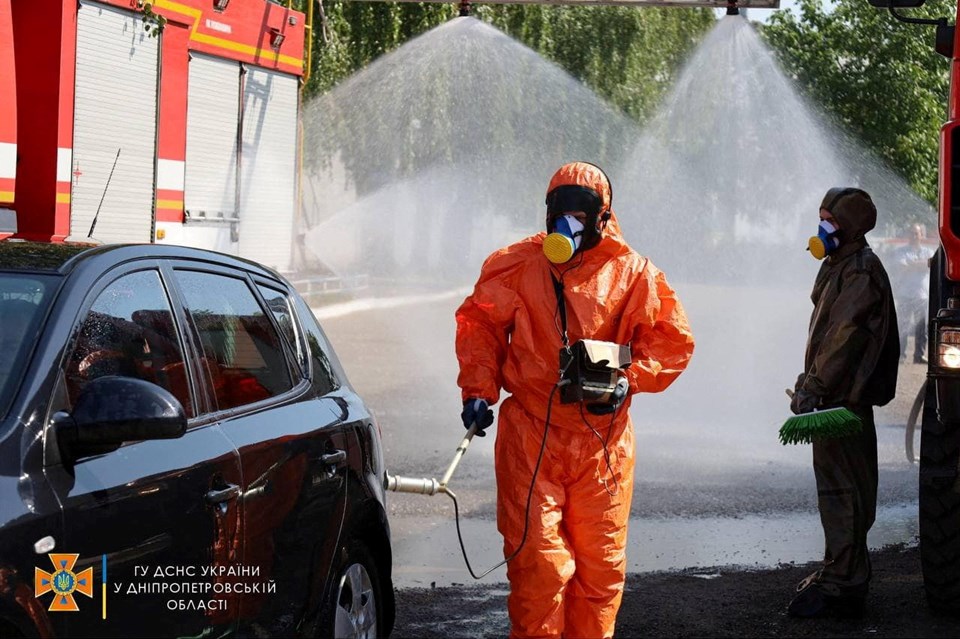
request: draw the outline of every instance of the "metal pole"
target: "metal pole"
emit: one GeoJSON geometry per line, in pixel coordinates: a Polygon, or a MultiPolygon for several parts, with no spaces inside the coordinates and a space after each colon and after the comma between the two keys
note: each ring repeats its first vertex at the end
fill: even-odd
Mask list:
{"type": "Polygon", "coordinates": [[[477,431],[477,427],[475,423],[468,431],[456,450],[454,457],[439,483],[435,478],[412,478],[393,475],[387,475],[385,487],[389,491],[431,495],[441,492],[452,494],[447,485],[457,466],[465,453],[468,446],[477,431]]]}

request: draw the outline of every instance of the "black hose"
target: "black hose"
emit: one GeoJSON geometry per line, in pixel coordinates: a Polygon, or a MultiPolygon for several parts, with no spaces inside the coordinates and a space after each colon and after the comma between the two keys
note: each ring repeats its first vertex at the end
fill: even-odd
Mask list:
{"type": "Polygon", "coordinates": [[[455,495],[448,490],[444,492],[453,500],[455,512],[455,519],[458,538],[465,563],[471,576],[476,580],[481,579],[496,569],[504,565],[509,561],[516,557],[524,545],[527,537],[529,525],[529,515],[535,483],[545,450],[550,421],[553,397],[557,389],[569,381],[563,380],[564,369],[561,373],[561,381],[554,385],[549,396],[543,437],[531,480],[526,501],[523,533],[520,544],[510,555],[500,562],[478,575],[474,571],[467,556],[460,527],[458,503],[455,495]]]}

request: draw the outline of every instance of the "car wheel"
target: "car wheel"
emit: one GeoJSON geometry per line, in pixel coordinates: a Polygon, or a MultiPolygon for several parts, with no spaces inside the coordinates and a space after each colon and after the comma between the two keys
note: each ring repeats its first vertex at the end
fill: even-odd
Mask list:
{"type": "Polygon", "coordinates": [[[924,409],[921,440],[919,501],[920,549],[925,589],[929,606],[939,612],[954,615],[960,614],[960,495],[956,486],[958,458],[960,454],[960,427],[944,425],[937,417],[934,384],[929,384],[924,409]]]}
{"type": "Polygon", "coordinates": [[[383,621],[383,600],[380,589],[380,581],[375,562],[367,549],[358,542],[348,546],[342,554],[344,558],[341,562],[335,581],[325,604],[320,627],[322,636],[340,639],[372,639],[378,637],[383,621]]]}

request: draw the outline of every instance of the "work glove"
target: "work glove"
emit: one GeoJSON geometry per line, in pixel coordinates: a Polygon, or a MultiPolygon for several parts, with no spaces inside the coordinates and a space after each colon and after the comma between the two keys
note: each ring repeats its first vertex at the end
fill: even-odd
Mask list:
{"type": "Polygon", "coordinates": [[[798,415],[812,412],[820,405],[820,397],[809,391],[802,389],[797,389],[792,396],[790,407],[792,412],[798,415]]]}
{"type": "Polygon", "coordinates": [[[608,415],[615,412],[623,402],[627,395],[629,390],[629,383],[626,377],[621,376],[618,380],[617,384],[612,393],[611,399],[609,403],[588,403],[586,407],[589,413],[596,415],[608,415]]]}
{"type": "Polygon", "coordinates": [[[484,437],[486,433],[483,431],[493,423],[494,414],[485,400],[477,398],[470,398],[464,401],[461,416],[464,426],[467,430],[476,423],[477,427],[476,436],[484,437]]]}

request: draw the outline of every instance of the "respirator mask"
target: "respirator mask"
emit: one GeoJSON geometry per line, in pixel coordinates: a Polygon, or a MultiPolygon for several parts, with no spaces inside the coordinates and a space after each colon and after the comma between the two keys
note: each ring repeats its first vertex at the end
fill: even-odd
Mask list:
{"type": "Polygon", "coordinates": [[[577,218],[571,215],[562,215],[553,221],[551,231],[543,241],[543,251],[548,260],[555,264],[561,264],[569,261],[580,247],[583,238],[584,226],[577,218]]]}
{"type": "Polygon", "coordinates": [[[826,220],[821,220],[818,230],[818,234],[810,238],[808,242],[808,249],[813,257],[818,260],[822,260],[839,247],[840,241],[838,236],[839,230],[830,222],[826,220]]]}
{"type": "Polygon", "coordinates": [[[542,246],[545,255],[552,264],[562,264],[570,260],[578,252],[584,251],[596,245],[600,240],[600,229],[598,222],[602,206],[602,200],[596,191],[590,188],[578,185],[563,185],[552,190],[546,197],[547,213],[547,235],[542,246]],[[583,213],[585,216],[583,221],[568,213],[583,213]]]}

